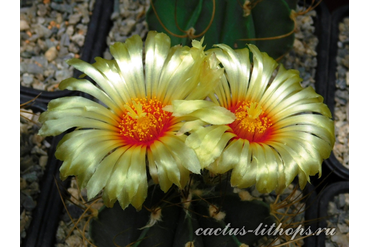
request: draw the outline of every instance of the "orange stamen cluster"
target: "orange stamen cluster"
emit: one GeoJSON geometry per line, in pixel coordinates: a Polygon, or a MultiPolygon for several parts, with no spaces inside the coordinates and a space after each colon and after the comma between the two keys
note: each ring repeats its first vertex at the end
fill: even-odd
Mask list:
{"type": "Polygon", "coordinates": [[[262,107],[255,102],[243,101],[244,102],[239,102],[230,110],[235,113],[236,119],[234,122],[229,125],[237,136],[242,139],[246,139],[250,142],[262,142],[266,140],[271,132],[271,128],[270,128],[272,124],[270,119],[266,117],[262,107]]]}
{"type": "Polygon", "coordinates": [[[131,104],[126,104],[124,107],[126,111],[125,112],[122,117],[122,121],[119,125],[120,133],[125,141],[132,144],[143,145],[149,145],[155,140],[164,135],[168,130],[171,125],[172,113],[163,110],[164,105],[159,101],[155,98],[151,99],[142,98],[140,99],[133,99],[131,104]]]}

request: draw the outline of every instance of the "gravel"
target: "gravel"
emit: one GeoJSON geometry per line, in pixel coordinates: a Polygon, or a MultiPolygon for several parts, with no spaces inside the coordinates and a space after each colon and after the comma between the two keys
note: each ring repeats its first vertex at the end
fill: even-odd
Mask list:
{"type": "MultiPolygon", "coordinates": [[[[317,63],[317,55],[316,51],[317,47],[319,41],[316,35],[314,35],[315,28],[314,25],[314,19],[317,14],[315,10],[312,10],[303,15],[297,16],[296,21],[297,25],[293,47],[287,55],[283,58],[281,62],[286,69],[295,69],[300,72],[300,76],[303,80],[301,83],[302,87],[306,87],[310,86],[315,89],[315,78],[317,63]]],[[[297,8],[297,12],[301,12],[306,10],[306,7],[298,6],[297,8]]]]}
{"type": "Polygon", "coordinates": [[[83,0],[74,1],[64,0],[57,1],[43,0],[35,0],[31,7],[24,7],[20,9],[20,85],[40,90],[51,91],[56,91],[60,82],[65,79],[73,76],[73,67],[69,66],[65,61],[74,57],[78,58],[84,43],[85,37],[95,1],[83,0]]]}
{"type": "Polygon", "coordinates": [[[337,63],[336,81],[335,102],[334,115],[336,140],[333,151],[335,156],[338,160],[344,166],[349,169],[349,18],[345,17],[339,24],[338,51],[336,59],[337,63]]]}
{"type": "Polygon", "coordinates": [[[28,228],[32,220],[32,211],[37,205],[37,200],[39,193],[40,184],[39,183],[44,174],[48,158],[48,151],[50,144],[46,139],[36,134],[40,127],[37,121],[40,114],[38,113],[33,113],[32,110],[22,110],[21,114],[20,125],[20,236],[21,240],[26,237],[28,228]]]}
{"type": "Polygon", "coordinates": [[[336,195],[333,200],[329,202],[327,214],[328,216],[327,220],[326,220],[328,228],[335,228],[336,232],[333,236],[329,235],[326,236],[325,245],[327,247],[349,247],[349,193],[345,193],[336,195]]]}
{"type": "Polygon", "coordinates": [[[114,10],[111,16],[112,22],[113,20],[113,25],[108,35],[107,40],[107,44],[108,48],[104,53],[104,59],[113,59],[109,51],[109,46],[113,45],[116,42],[124,42],[127,38],[137,34],[143,39],[144,39],[148,31],[148,27],[145,18],[145,14],[148,9],[150,5],[149,0],[140,0],[136,1],[124,0],[117,0],[116,3],[119,3],[114,6],[114,10]]]}

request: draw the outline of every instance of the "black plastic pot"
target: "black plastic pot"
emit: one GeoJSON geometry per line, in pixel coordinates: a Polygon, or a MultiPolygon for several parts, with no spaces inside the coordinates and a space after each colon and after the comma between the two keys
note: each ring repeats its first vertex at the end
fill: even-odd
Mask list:
{"type": "MultiPolygon", "coordinates": [[[[334,196],[335,196],[342,193],[349,193],[349,182],[347,181],[343,181],[335,183],[334,183],[330,185],[325,189],[322,192],[319,196],[317,206],[318,213],[317,216],[320,220],[318,224],[319,228],[323,229],[328,226],[327,225],[326,219],[328,218],[328,214],[327,213],[329,202],[333,200],[334,196]]],[[[325,247],[325,243],[326,235],[323,233],[316,237],[316,244],[313,246],[321,247],[325,247]]]]}
{"type": "Polygon", "coordinates": [[[324,2],[322,2],[314,9],[317,13],[316,17],[314,17],[314,24],[315,30],[314,34],[318,37],[319,41],[316,49],[317,55],[317,62],[315,78],[315,89],[317,93],[325,97],[327,89],[327,82],[329,59],[328,61],[329,53],[329,48],[330,28],[331,22],[330,17],[330,13],[327,7],[324,2]]]}
{"type": "MultiPolygon", "coordinates": [[[[305,200],[305,221],[308,223],[305,226],[307,230],[308,226],[311,230],[316,230],[318,226],[317,213],[317,194],[313,185],[309,184],[308,183],[303,191],[304,196],[308,196],[305,200]]],[[[315,236],[309,236],[304,239],[304,245],[309,247],[314,246],[315,246],[316,238],[315,236]]]]}
{"type": "MultiPolygon", "coordinates": [[[[339,194],[344,193],[349,193],[349,181],[341,181],[339,182],[335,182],[330,184],[318,193],[314,192],[312,196],[308,197],[306,203],[306,207],[305,220],[309,222],[309,226],[312,234],[321,229],[324,229],[327,225],[326,219],[328,219],[328,214],[327,214],[329,202],[333,200],[333,198],[339,194]]],[[[325,232],[318,235],[313,235],[304,239],[305,246],[310,247],[325,247],[325,241],[326,237],[325,232]]],[[[310,186],[304,190],[310,189],[310,186]]]]}
{"type": "MultiPolygon", "coordinates": [[[[26,247],[33,246],[52,246],[54,243],[55,233],[59,218],[58,216],[63,206],[60,200],[59,194],[55,182],[61,185],[65,184],[68,181],[61,182],[59,178],[59,171],[60,163],[54,156],[55,149],[56,145],[63,136],[59,136],[51,139],[51,146],[48,151],[48,160],[44,175],[42,177],[39,182],[40,193],[37,199],[37,205],[32,212],[32,220],[30,225],[26,231],[26,238],[22,240],[22,246],[26,247]]],[[[39,102],[34,102],[24,107],[27,109],[32,109],[34,113],[46,111],[46,105],[39,102]]]]}
{"type": "MultiPolygon", "coordinates": [[[[113,10],[114,0],[96,0],[93,13],[90,20],[87,33],[85,37],[85,42],[81,50],[80,59],[87,62],[92,63],[94,62],[94,58],[102,55],[106,47],[106,36],[108,35],[111,25],[110,16],[113,10]]],[[[61,97],[68,96],[76,95],[80,95],[80,92],[65,90],[52,92],[46,91],[25,87],[21,85],[20,90],[21,93],[20,98],[21,102],[25,102],[33,99],[39,95],[38,100],[42,103],[47,104],[50,100],[61,97]]],[[[81,73],[80,71],[74,70],[74,78],[78,77],[81,73]]],[[[21,3],[27,6],[29,5],[29,1],[24,1],[21,3]]]]}
{"type": "MultiPolygon", "coordinates": [[[[330,40],[329,59],[328,82],[327,89],[327,93],[325,99],[327,104],[333,115],[334,115],[335,100],[337,63],[336,59],[338,48],[337,44],[338,40],[338,33],[339,35],[338,25],[342,20],[345,17],[349,16],[349,5],[343,6],[334,11],[331,18],[331,33],[330,40]]],[[[349,181],[349,169],[342,165],[335,156],[333,152],[332,152],[329,159],[325,161],[325,165],[338,177],[338,180],[342,180],[349,181]]]]}

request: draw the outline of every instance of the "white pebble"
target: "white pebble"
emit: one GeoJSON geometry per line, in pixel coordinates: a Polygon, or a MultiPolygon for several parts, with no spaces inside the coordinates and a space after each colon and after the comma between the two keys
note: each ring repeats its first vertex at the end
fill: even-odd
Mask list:
{"type": "Polygon", "coordinates": [[[24,31],[29,29],[30,28],[27,22],[28,21],[22,20],[20,20],[20,31],[24,31]]]}
{"type": "Polygon", "coordinates": [[[55,46],[51,47],[45,52],[45,55],[46,59],[50,62],[52,61],[57,57],[58,53],[58,52],[55,46]]]}

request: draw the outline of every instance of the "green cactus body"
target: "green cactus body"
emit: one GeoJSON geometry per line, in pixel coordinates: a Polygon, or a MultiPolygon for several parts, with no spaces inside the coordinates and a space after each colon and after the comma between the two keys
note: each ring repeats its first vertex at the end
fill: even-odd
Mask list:
{"type": "Polygon", "coordinates": [[[97,219],[92,220],[90,226],[90,235],[96,245],[100,247],[117,246],[137,246],[144,247],[163,246],[174,247],[235,246],[251,245],[263,236],[247,232],[255,229],[261,224],[271,225],[275,221],[270,214],[270,208],[268,204],[257,200],[251,201],[242,201],[238,195],[220,190],[223,186],[210,187],[202,189],[190,190],[187,199],[173,188],[173,191],[165,194],[156,185],[149,188],[148,198],[145,202],[142,210],[137,212],[132,206],[123,210],[117,202],[113,208],[103,208],[100,212],[97,219]],[[144,208],[153,209],[152,214],[144,208]]]}
{"type": "Polygon", "coordinates": [[[192,38],[199,39],[205,35],[204,45],[205,43],[209,49],[213,44],[223,43],[235,48],[244,48],[246,43],[255,44],[261,51],[266,52],[271,56],[276,59],[287,53],[292,48],[294,40],[294,22],[292,12],[297,4],[297,0],[276,0],[246,1],[242,6],[242,2],[237,0],[204,0],[200,1],[196,0],[183,1],[163,0],[152,0],[152,5],[147,12],[146,19],[150,30],[154,30],[167,33],[171,38],[172,45],[181,44],[188,45],[192,38]],[[195,32],[189,31],[193,27],[195,32]]]}

